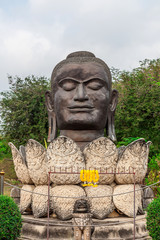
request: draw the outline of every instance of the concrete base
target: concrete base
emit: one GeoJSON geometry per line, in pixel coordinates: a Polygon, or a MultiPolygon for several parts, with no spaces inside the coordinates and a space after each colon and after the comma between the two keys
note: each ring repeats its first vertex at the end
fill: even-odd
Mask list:
{"type": "MultiPolygon", "coordinates": [[[[106,239],[111,240],[133,240],[133,218],[123,217],[118,217],[116,218],[109,218],[102,220],[92,219],[95,225],[95,230],[92,236],[92,240],[102,240],[106,239]]],[[[31,215],[23,215],[23,223],[22,234],[21,239],[28,240],[38,240],[43,239],[41,240],[47,239],[47,218],[35,218],[31,215]]],[[[57,218],[50,218],[49,236],[49,240],[59,239],[60,240],[72,240],[74,239],[73,235],[72,224],[71,220],[65,221],[58,220],[57,218]]],[[[146,229],[146,222],[145,215],[141,215],[136,217],[136,235],[135,239],[151,239],[148,234],[148,232],[146,229]]]]}

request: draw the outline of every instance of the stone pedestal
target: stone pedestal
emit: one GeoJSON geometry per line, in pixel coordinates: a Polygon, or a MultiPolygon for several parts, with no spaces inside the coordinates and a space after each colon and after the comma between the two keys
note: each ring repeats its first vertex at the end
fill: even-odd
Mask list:
{"type": "MultiPolygon", "coordinates": [[[[93,224],[95,224],[95,230],[92,236],[92,240],[101,240],[105,239],[112,240],[133,240],[133,218],[123,217],[118,217],[116,218],[109,218],[102,220],[93,219],[93,224]]],[[[38,240],[43,239],[41,240],[47,239],[47,218],[35,218],[31,215],[23,215],[22,239],[27,240],[38,240]]],[[[50,235],[49,240],[53,240],[57,239],[62,240],[74,240],[73,233],[72,225],[72,221],[70,220],[65,221],[61,221],[56,218],[50,218],[50,232],[49,230],[50,235]]],[[[136,239],[151,239],[148,234],[148,232],[146,229],[146,222],[145,215],[141,215],[136,217],[136,239]]]]}

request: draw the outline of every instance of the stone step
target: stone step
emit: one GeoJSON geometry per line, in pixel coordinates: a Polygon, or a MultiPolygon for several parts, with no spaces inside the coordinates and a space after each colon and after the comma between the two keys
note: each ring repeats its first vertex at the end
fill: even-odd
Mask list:
{"type": "MultiPolygon", "coordinates": [[[[133,218],[123,217],[119,217],[115,218],[109,218],[102,220],[93,219],[93,223],[96,227],[92,236],[92,240],[102,240],[106,239],[111,240],[133,240],[133,228],[134,230],[133,218]]],[[[23,222],[22,235],[20,239],[27,240],[38,240],[43,239],[41,240],[47,239],[47,218],[35,218],[31,215],[23,215],[23,222]]],[[[49,240],[57,240],[55,239],[64,240],[73,240],[74,238],[73,233],[72,222],[71,220],[65,221],[58,220],[57,218],[49,218],[49,240]]],[[[143,239],[148,240],[152,238],[148,236],[148,232],[146,229],[146,222],[145,215],[141,215],[136,217],[135,233],[135,239],[143,239]]]]}

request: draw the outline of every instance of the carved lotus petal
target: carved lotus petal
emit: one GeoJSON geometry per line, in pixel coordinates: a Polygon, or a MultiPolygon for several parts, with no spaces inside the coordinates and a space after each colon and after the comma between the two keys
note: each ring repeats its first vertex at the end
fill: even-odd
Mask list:
{"type": "Polygon", "coordinates": [[[32,209],[34,217],[38,218],[47,216],[48,206],[48,186],[46,185],[43,185],[35,187],[32,198],[32,209]],[[44,194],[44,195],[34,194],[37,193],[44,194]],[[45,194],[47,196],[44,196],[45,194]]]}
{"type": "MultiPolygon", "coordinates": [[[[86,162],[86,168],[89,169],[95,169],[95,168],[103,173],[105,173],[107,168],[107,171],[108,173],[115,172],[117,160],[118,158],[118,151],[115,145],[110,139],[103,137],[102,137],[95,140],[86,146],[84,150],[84,154],[86,162]]],[[[109,184],[113,182],[114,180],[114,174],[100,174],[99,184],[109,184]]]]}
{"type": "MultiPolygon", "coordinates": [[[[134,192],[132,192],[130,193],[125,194],[114,196],[113,195],[113,200],[115,207],[129,217],[134,217],[134,192]]],[[[113,194],[118,194],[126,192],[133,191],[134,189],[134,185],[132,184],[128,184],[124,185],[119,185],[115,186],[113,194]]],[[[138,208],[141,209],[142,209],[142,195],[141,190],[139,191],[135,191],[135,214],[137,214],[138,208]]],[[[141,188],[140,187],[139,185],[135,185],[135,189],[137,190],[141,188]]]]}
{"type": "Polygon", "coordinates": [[[14,144],[10,142],[8,145],[11,147],[12,154],[14,165],[15,171],[18,179],[24,184],[31,184],[33,183],[30,177],[27,165],[26,164],[25,159],[21,152],[19,151],[18,150],[14,145],[14,144]]]}
{"type": "Polygon", "coordinates": [[[35,187],[34,185],[23,185],[22,190],[21,188],[20,201],[20,209],[21,213],[22,213],[28,209],[29,208],[31,208],[32,198],[32,193],[35,187]],[[23,191],[23,190],[27,190],[27,191],[23,191]],[[30,192],[27,192],[28,190],[30,192]]]}
{"type": "Polygon", "coordinates": [[[30,139],[27,144],[26,147],[26,157],[29,173],[31,178],[35,185],[44,185],[48,183],[48,177],[46,169],[46,159],[47,161],[46,153],[46,149],[38,142],[32,139],[30,139]]]}
{"type": "Polygon", "coordinates": [[[97,198],[89,198],[90,207],[91,213],[94,215],[92,216],[99,219],[103,219],[109,215],[114,209],[115,208],[113,203],[112,196],[108,197],[104,197],[102,196],[112,195],[112,193],[113,191],[111,186],[103,185],[99,185],[96,187],[87,187],[86,186],[85,191],[88,197],[99,197],[97,198]]]}
{"type": "Polygon", "coordinates": [[[78,199],[74,197],[81,197],[79,198],[86,196],[85,191],[80,186],[70,185],[66,185],[64,186],[57,186],[51,189],[52,202],[52,206],[53,210],[57,215],[59,219],[66,220],[72,218],[72,217],[75,201],[78,199]],[[53,196],[70,197],[68,198],[65,198],[55,197],[53,196]],[[70,198],[71,197],[73,197],[74,198],[70,198]]]}
{"type": "MultiPolygon", "coordinates": [[[[48,171],[52,170],[52,172],[56,170],[57,172],[62,171],[66,171],[71,172],[71,171],[75,172],[79,171],[80,173],[81,169],[85,168],[85,164],[84,159],[82,153],[76,143],[72,140],[64,136],[60,136],[52,142],[50,144],[47,149],[48,167],[48,171]]],[[[78,174],[56,174],[52,173],[50,176],[52,182],[56,184],[76,184],[80,183],[80,175],[78,174]]]]}
{"type": "MultiPolygon", "coordinates": [[[[128,172],[132,173],[135,172],[135,182],[137,183],[141,183],[143,180],[147,172],[148,157],[149,151],[149,146],[150,142],[146,143],[144,139],[138,139],[130,144],[126,147],[123,150],[118,161],[116,172],[123,173],[123,172],[130,173],[128,172]]],[[[119,184],[134,183],[134,175],[132,174],[116,174],[116,182],[119,184]]]]}

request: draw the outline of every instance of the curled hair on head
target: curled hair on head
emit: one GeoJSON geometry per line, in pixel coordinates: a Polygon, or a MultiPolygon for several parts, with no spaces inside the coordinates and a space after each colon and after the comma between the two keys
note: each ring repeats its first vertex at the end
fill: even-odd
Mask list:
{"type": "Polygon", "coordinates": [[[53,92],[55,91],[54,86],[54,79],[56,75],[58,69],[59,69],[66,64],[79,63],[79,64],[87,62],[94,62],[100,64],[104,69],[108,77],[109,83],[109,87],[111,90],[111,73],[109,68],[106,63],[102,60],[98,58],[96,58],[94,54],[90,52],[86,51],[79,51],[71,53],[65,58],[67,59],[63,60],[57,64],[53,70],[51,77],[51,88],[53,92]]]}
{"type": "Polygon", "coordinates": [[[76,52],[70,53],[66,58],[66,59],[74,57],[94,57],[96,56],[92,53],[88,51],[78,51],[76,52]]]}

